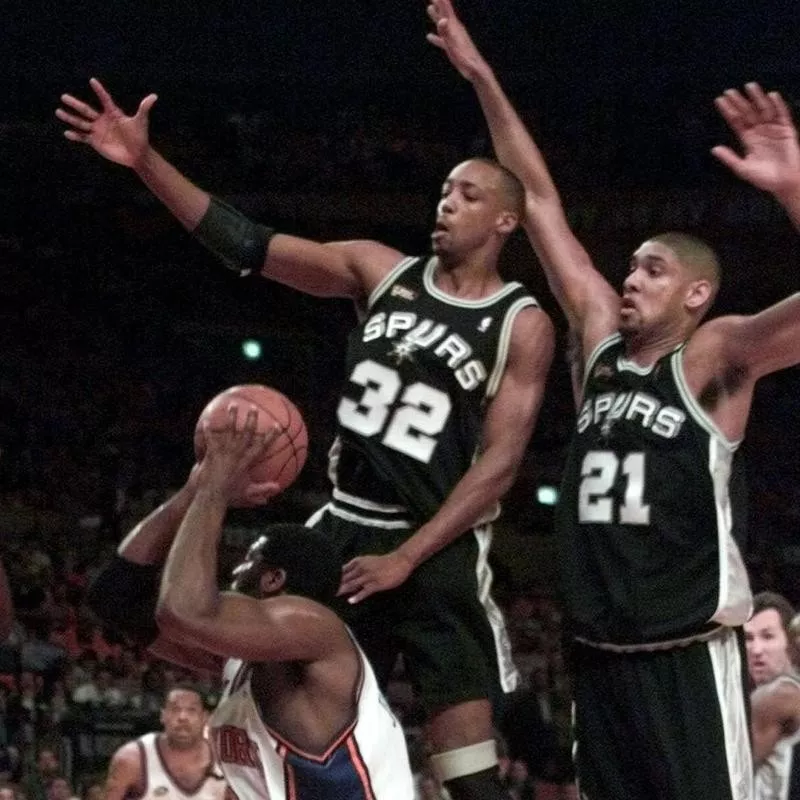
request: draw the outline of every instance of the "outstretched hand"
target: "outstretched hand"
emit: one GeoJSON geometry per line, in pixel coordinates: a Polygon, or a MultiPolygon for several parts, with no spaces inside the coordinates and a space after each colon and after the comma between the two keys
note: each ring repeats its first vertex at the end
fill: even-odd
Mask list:
{"type": "Polygon", "coordinates": [[[426,38],[431,43],[445,52],[453,65],[465,79],[472,81],[477,70],[485,63],[481,55],[463,24],[455,13],[451,0],[431,0],[426,10],[435,26],[435,32],[427,34],[426,38]]]}
{"type": "Polygon", "coordinates": [[[738,139],[743,150],[743,156],[726,146],[715,146],[711,152],[739,177],[760,189],[779,195],[783,192],[795,190],[800,182],[800,147],[798,143],[798,133],[785,102],[778,92],[765,93],[757,83],[748,83],[745,87],[745,93],[730,88],[715,100],[715,105],[738,139]]]}
{"type": "Polygon", "coordinates": [[[115,103],[110,95],[97,79],[92,78],[89,83],[100,103],[100,111],[70,94],[62,94],[61,101],[65,107],[58,108],[55,113],[60,120],[71,126],[64,134],[67,139],[89,145],[108,160],[133,168],[144,154],[149,146],[148,130],[149,122],[149,113],[157,99],[157,95],[151,93],[142,100],[134,116],[125,115],[115,103]]]}
{"type": "Polygon", "coordinates": [[[262,505],[280,490],[276,482],[252,483],[249,473],[250,467],[260,459],[279,432],[278,427],[273,427],[262,433],[257,430],[258,410],[252,407],[247,411],[244,426],[238,424],[238,406],[233,402],[229,409],[229,417],[225,427],[213,430],[206,421],[203,430],[206,447],[203,458],[193,478],[197,488],[203,487],[224,497],[228,505],[262,505]]]}

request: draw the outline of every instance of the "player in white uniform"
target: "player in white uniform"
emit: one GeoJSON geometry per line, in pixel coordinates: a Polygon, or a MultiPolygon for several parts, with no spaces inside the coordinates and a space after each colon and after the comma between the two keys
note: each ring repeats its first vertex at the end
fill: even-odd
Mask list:
{"type": "MultiPolygon", "coordinates": [[[[340,582],[340,568],[327,537],[298,525],[268,526],[234,573],[233,591],[221,593],[217,587],[217,548],[227,507],[243,495],[248,465],[258,458],[269,438],[255,433],[256,411],[248,411],[246,424],[237,431],[235,408],[228,429],[206,432],[207,454],[181,490],[134,528],[120,548],[118,558],[92,589],[93,607],[111,622],[145,631],[155,612],[152,605],[139,621],[130,622],[130,614],[113,615],[112,609],[132,605],[119,598],[138,598],[138,606],[146,605],[148,577],[166,557],[157,612],[158,631],[151,631],[150,652],[196,669],[223,669],[224,693],[210,721],[212,743],[232,796],[248,800],[413,800],[414,790],[403,730],[380,693],[372,669],[343,622],[323,603],[334,598],[340,582]],[[113,591],[119,599],[115,604],[101,602],[113,591]]],[[[275,485],[248,486],[247,497],[251,503],[267,500],[275,485]]]]}
{"type": "Polygon", "coordinates": [[[111,760],[105,787],[105,800],[223,800],[227,784],[214,760],[209,742],[204,736],[207,715],[201,695],[192,688],[176,687],[169,691],[161,712],[163,732],[151,732],[127,743],[117,750],[111,760]]]}
{"type": "Polygon", "coordinates": [[[800,741],[800,675],[794,670],[790,655],[793,645],[789,632],[794,609],[783,596],[765,591],[754,598],[754,613],[745,626],[745,632],[750,678],[755,687],[752,696],[753,753],[756,766],[755,782],[756,800],[800,800],[800,767],[797,763],[797,746],[800,741]]]}

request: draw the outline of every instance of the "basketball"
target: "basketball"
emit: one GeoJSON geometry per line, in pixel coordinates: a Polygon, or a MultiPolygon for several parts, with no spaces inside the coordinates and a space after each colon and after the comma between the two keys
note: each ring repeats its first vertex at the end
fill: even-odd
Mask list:
{"type": "Polygon", "coordinates": [[[254,406],[258,409],[257,431],[263,433],[275,426],[279,427],[279,432],[260,459],[251,465],[249,473],[253,483],[272,482],[278,483],[281,492],[294,482],[304,465],[307,456],[308,438],[305,422],[297,407],[284,395],[276,390],[263,385],[250,384],[231,387],[215,396],[203,409],[198,419],[194,437],[194,448],[197,461],[201,460],[205,451],[205,441],[202,431],[203,424],[207,422],[212,429],[220,429],[229,425],[229,409],[232,402],[238,405],[237,425],[243,426],[250,406],[254,406]]]}

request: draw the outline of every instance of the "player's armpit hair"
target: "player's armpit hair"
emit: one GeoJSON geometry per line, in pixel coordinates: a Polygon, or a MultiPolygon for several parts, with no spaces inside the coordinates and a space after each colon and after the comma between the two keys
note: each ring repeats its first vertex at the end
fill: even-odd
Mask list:
{"type": "Polygon", "coordinates": [[[208,210],[192,232],[193,236],[220,259],[226,267],[244,277],[261,272],[265,260],[270,240],[277,232],[273,229],[252,221],[235,209],[222,201],[212,197],[208,210]]]}
{"type": "Polygon", "coordinates": [[[149,646],[158,636],[159,631],[155,621],[155,616],[159,587],[159,567],[155,565],[142,565],[128,560],[116,554],[112,561],[99,574],[90,586],[87,596],[88,605],[102,621],[111,627],[134,638],[142,646],[149,646]]]}

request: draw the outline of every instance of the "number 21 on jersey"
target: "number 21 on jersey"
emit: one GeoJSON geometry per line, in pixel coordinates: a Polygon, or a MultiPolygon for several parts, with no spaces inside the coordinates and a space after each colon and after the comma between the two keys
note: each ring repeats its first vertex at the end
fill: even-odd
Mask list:
{"type": "Polygon", "coordinates": [[[338,421],[344,427],[366,437],[382,435],[382,443],[388,447],[424,463],[429,463],[437,444],[436,436],[443,431],[453,405],[447,394],[421,382],[415,382],[404,387],[397,371],[369,359],[358,363],[349,380],[365,389],[357,402],[346,397],[341,400],[337,412],[338,421]],[[392,407],[399,395],[400,404],[392,407]]]}
{"type": "Polygon", "coordinates": [[[580,523],[616,523],[635,525],[648,525],[650,521],[650,506],[643,503],[645,484],[645,455],[642,451],[629,453],[621,460],[613,451],[589,451],[582,462],[578,507],[578,518],[580,523]],[[623,500],[615,510],[615,499],[609,495],[620,471],[626,482],[623,500]]]}

